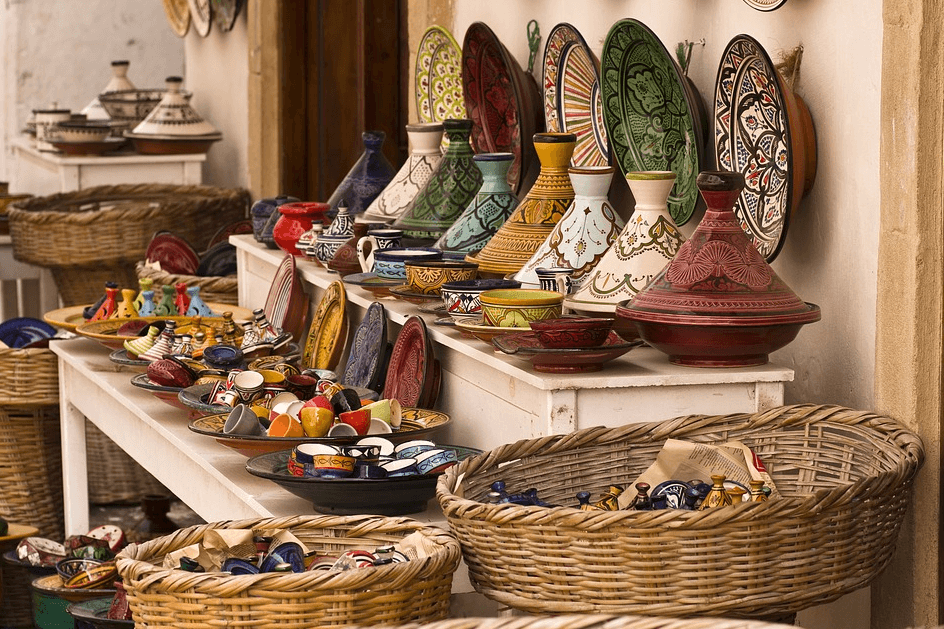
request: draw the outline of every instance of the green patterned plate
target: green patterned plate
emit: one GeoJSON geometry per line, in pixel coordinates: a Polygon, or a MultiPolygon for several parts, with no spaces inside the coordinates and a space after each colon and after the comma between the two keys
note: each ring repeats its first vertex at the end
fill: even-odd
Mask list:
{"type": "Polygon", "coordinates": [[[678,178],[668,200],[668,210],[678,226],[690,219],[700,198],[695,182],[703,161],[704,140],[702,136],[696,94],[660,40],[648,27],[636,20],[626,18],[616,23],[609,32],[605,41],[601,58],[601,83],[605,126],[614,158],[624,172],[673,170],[678,178]]]}
{"type": "Polygon", "coordinates": [[[449,118],[463,119],[467,117],[463,93],[461,74],[461,50],[457,42],[447,30],[439,26],[433,25],[426,30],[418,46],[415,69],[415,95],[417,112],[420,122],[441,122],[449,118]]]}

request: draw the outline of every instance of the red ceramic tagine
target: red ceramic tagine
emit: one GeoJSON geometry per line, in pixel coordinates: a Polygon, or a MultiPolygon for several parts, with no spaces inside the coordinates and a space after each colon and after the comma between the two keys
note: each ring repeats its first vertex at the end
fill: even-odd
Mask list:
{"type": "Polygon", "coordinates": [[[768,362],[768,354],[790,343],[797,335],[802,325],[820,320],[821,312],[817,305],[803,302],[774,272],[739,225],[732,208],[744,186],[743,174],[723,171],[705,171],[698,176],[697,185],[707,204],[705,215],[692,237],[682,245],[675,257],[659,275],[632,299],[617,305],[616,316],[634,322],[643,340],[669,355],[671,362],[688,366],[725,367],[760,365],[768,362]]]}

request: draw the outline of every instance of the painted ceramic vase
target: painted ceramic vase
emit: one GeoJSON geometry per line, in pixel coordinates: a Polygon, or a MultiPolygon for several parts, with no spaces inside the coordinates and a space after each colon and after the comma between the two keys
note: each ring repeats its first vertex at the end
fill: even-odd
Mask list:
{"type": "MultiPolygon", "coordinates": [[[[123,90],[132,90],[136,89],[132,82],[127,78],[127,74],[129,63],[127,60],[111,61],[111,67],[112,75],[109,81],[105,87],[100,93],[105,93],[123,90]]],[[[97,95],[80,113],[85,114],[88,120],[108,120],[111,118],[100,103],[97,95]]]]}
{"type": "Polygon", "coordinates": [[[480,273],[502,276],[518,272],[544,242],[574,199],[574,191],[568,173],[568,167],[575,145],[576,135],[569,133],[539,133],[534,135],[534,146],[541,164],[540,173],[533,186],[511,216],[478,253],[467,257],[469,261],[479,263],[480,273]]]}
{"type": "Polygon", "coordinates": [[[358,214],[365,211],[391,181],[396,173],[396,170],[382,153],[382,148],[385,138],[384,131],[366,131],[361,134],[365,150],[327,201],[333,211],[339,208],[340,202],[345,201],[351,214],[358,214]]]}
{"type": "Polygon", "coordinates": [[[699,508],[700,511],[724,506],[729,506],[733,504],[733,500],[724,487],[725,475],[711,475],[712,486],[699,508]]]}
{"type": "Polygon", "coordinates": [[[667,207],[667,200],[677,177],[670,171],[630,173],[626,178],[636,202],[633,214],[616,240],[600,259],[594,270],[585,277],[580,287],[565,303],[565,307],[581,312],[613,314],[619,302],[632,298],[643,288],[669,263],[678,251],[684,239],[674,222],[667,207]]]}
{"type": "Polygon", "coordinates": [[[174,314],[181,316],[185,316],[190,303],[190,298],[187,292],[187,285],[184,283],[177,283],[174,288],[175,288],[176,294],[174,303],[176,311],[174,314]]]}
{"type": "Polygon", "coordinates": [[[366,237],[368,226],[366,223],[355,223],[353,227],[353,235],[338,248],[327,264],[328,269],[336,272],[342,277],[352,274],[361,272],[361,266],[358,256],[357,245],[360,239],[366,237]]]}
{"type": "Polygon", "coordinates": [[[473,156],[474,163],[482,173],[483,182],[472,201],[462,214],[434,245],[445,252],[468,254],[477,252],[483,248],[488,241],[508,218],[518,204],[518,200],[507,181],[507,173],[515,156],[511,153],[484,153],[473,156]]]}
{"type": "Polygon", "coordinates": [[[132,318],[138,315],[138,311],[134,304],[135,293],[133,289],[121,289],[121,299],[118,304],[114,316],[116,318],[132,318]]]}
{"type": "Polygon", "coordinates": [[[139,285],[139,290],[138,294],[134,300],[134,304],[136,311],[140,311],[144,298],[144,293],[147,291],[152,291],[153,287],[153,279],[148,277],[143,277],[138,279],[139,285]]]}
{"type": "Polygon", "coordinates": [[[153,290],[147,290],[142,292],[140,306],[138,306],[138,316],[144,317],[146,316],[154,316],[155,305],[153,301],[154,295],[153,290]]]}
{"type": "Polygon", "coordinates": [[[349,237],[353,235],[354,231],[354,219],[349,207],[346,203],[342,203],[338,208],[337,214],[324,231],[323,235],[335,237],[349,237]]]}
{"type": "Polygon", "coordinates": [[[473,121],[466,119],[461,120],[451,119],[443,123],[445,132],[449,139],[449,146],[437,168],[393,227],[403,229],[405,241],[412,245],[432,244],[451,226],[474,198],[482,183],[482,173],[473,162],[473,151],[469,141],[473,121]]]}
{"type": "Polygon", "coordinates": [[[412,150],[407,160],[384,190],[356,220],[360,222],[391,223],[400,217],[407,209],[417,194],[427,182],[442,158],[440,146],[443,135],[443,125],[439,121],[406,125],[406,130],[412,150]]]}
{"type": "Polygon", "coordinates": [[[326,215],[330,208],[329,204],[314,202],[296,202],[283,204],[277,207],[280,216],[273,227],[272,236],[279,248],[286,252],[296,256],[304,255],[298,244],[300,237],[312,227],[314,220],[326,220],[326,215]]]}
{"type": "Polygon", "coordinates": [[[300,202],[297,198],[285,195],[280,195],[276,197],[258,199],[252,206],[250,212],[253,228],[253,234],[256,241],[264,243],[268,247],[274,249],[278,247],[272,236],[272,231],[281,214],[275,211],[281,204],[300,202]]]}
{"type": "Polygon", "coordinates": [[[164,285],[162,288],[162,296],[161,300],[156,307],[154,312],[154,316],[176,316],[178,313],[175,304],[175,291],[173,285],[164,285]]]}
{"type": "Polygon", "coordinates": [[[118,300],[119,288],[110,286],[106,288],[106,295],[104,301],[91,318],[90,321],[99,321],[106,320],[114,316],[118,307],[118,300]]]}
{"type": "Polygon", "coordinates": [[[189,286],[186,290],[189,302],[186,312],[186,316],[197,316],[206,317],[214,314],[207,304],[203,301],[200,295],[200,286],[189,286]]]}
{"type": "Polygon", "coordinates": [[[724,171],[708,171],[698,175],[697,184],[707,206],[704,217],[690,239],[683,244],[672,261],[630,301],[621,303],[616,310],[616,317],[634,322],[642,340],[669,355],[670,362],[690,366],[732,367],[766,364],[769,353],[791,342],[804,324],[821,319],[820,307],[802,301],[776,274],[740,226],[733,208],[744,186],[743,174],[724,171]]]}
{"type": "Polygon", "coordinates": [[[579,288],[583,278],[593,270],[623,229],[624,221],[614,210],[607,197],[615,168],[607,166],[593,167],[570,167],[569,174],[575,193],[574,201],[543,243],[515,277],[522,285],[533,287],[540,285],[537,268],[571,268],[573,272],[570,277],[574,288],[579,288]]]}

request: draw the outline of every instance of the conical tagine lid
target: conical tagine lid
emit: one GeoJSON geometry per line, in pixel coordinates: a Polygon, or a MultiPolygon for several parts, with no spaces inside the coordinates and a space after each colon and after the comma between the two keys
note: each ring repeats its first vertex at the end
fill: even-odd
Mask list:
{"type": "Polygon", "coordinates": [[[205,139],[222,136],[217,129],[201,117],[189,103],[187,97],[181,90],[183,79],[179,77],[173,76],[166,79],[167,90],[163,98],[141,123],[134,128],[133,134],[138,136],[160,138],[190,138],[197,137],[205,139]]]}
{"type": "MultiPolygon", "coordinates": [[[[127,60],[111,61],[112,75],[108,83],[100,93],[106,93],[124,90],[132,90],[136,89],[132,82],[127,78],[127,74],[129,63],[127,60]]],[[[101,104],[97,95],[80,113],[85,114],[88,120],[109,120],[110,117],[101,104]]]]}
{"type": "Polygon", "coordinates": [[[819,308],[803,302],[776,274],[738,224],[732,209],[744,185],[743,175],[724,171],[700,173],[696,182],[708,206],[704,218],[690,239],[682,245],[675,257],[661,273],[626,306],[635,320],[688,323],[711,325],[711,319],[717,319],[719,326],[731,319],[737,319],[747,326],[768,323],[804,323],[820,320],[819,308]]]}

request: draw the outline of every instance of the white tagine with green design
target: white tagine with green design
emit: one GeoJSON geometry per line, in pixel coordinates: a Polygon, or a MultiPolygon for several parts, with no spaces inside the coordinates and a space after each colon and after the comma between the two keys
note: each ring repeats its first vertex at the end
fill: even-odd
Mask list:
{"type": "Polygon", "coordinates": [[[626,178],[636,202],[635,209],[619,236],[575,293],[564,300],[564,307],[577,312],[599,314],[614,313],[617,304],[633,297],[644,287],[674,258],[684,240],[667,209],[668,196],[675,182],[675,175],[672,171],[629,172],[626,178]]]}

